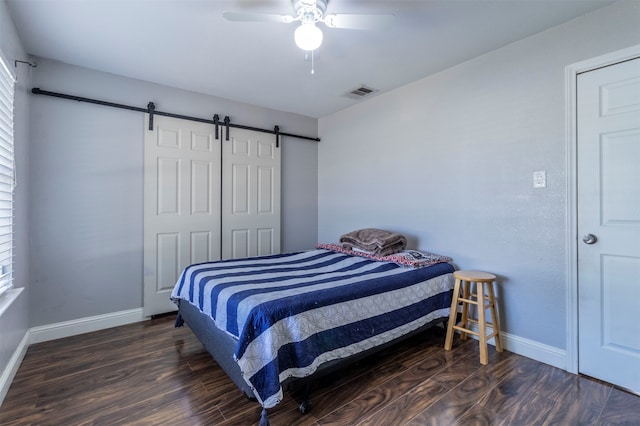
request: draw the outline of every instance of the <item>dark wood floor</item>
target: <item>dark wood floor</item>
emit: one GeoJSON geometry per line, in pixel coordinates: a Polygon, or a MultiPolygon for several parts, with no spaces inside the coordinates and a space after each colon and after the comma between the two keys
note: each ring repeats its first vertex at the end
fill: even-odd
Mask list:
{"type": "MultiPolygon", "coordinates": [[[[312,392],[312,410],[306,415],[299,414],[295,399],[288,393],[282,403],[269,412],[271,425],[512,425],[604,425],[615,424],[640,425],[640,398],[602,383],[566,372],[508,352],[499,354],[491,349],[489,366],[481,366],[478,361],[477,341],[456,339],[452,352],[442,350],[444,340],[441,330],[432,330],[417,336],[343,372],[320,380],[312,392]]],[[[261,410],[257,403],[244,398],[186,327],[173,329],[173,318],[168,317],[31,346],[0,409],[0,425],[248,425],[257,423],[261,410]]]]}

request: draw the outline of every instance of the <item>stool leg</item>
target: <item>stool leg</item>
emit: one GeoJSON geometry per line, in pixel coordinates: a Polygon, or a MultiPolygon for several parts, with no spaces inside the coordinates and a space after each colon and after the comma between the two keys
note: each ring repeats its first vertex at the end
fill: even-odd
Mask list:
{"type": "Polygon", "coordinates": [[[490,312],[492,320],[494,334],[495,334],[494,338],[496,351],[501,352],[503,351],[503,348],[500,333],[500,327],[497,312],[494,292],[493,287],[493,283],[488,283],[487,290],[490,302],[490,312]]]}
{"type": "Polygon", "coordinates": [[[453,327],[456,323],[457,319],[457,313],[458,301],[460,290],[460,280],[456,278],[455,282],[450,313],[445,342],[444,350],[451,350],[452,346],[454,331],[453,327]]]}
{"type": "Polygon", "coordinates": [[[482,282],[477,282],[476,285],[477,292],[478,310],[479,343],[480,355],[480,363],[484,365],[488,364],[488,354],[487,343],[486,322],[485,312],[484,297],[484,286],[482,282]]]}
{"type": "MultiPolygon", "coordinates": [[[[469,308],[469,303],[464,301],[462,303],[462,312],[460,326],[466,329],[468,328],[469,308]]],[[[463,299],[470,300],[471,286],[471,282],[466,281],[462,280],[463,294],[463,299]]],[[[465,331],[460,330],[461,336],[461,340],[466,340],[468,335],[465,331]]]]}

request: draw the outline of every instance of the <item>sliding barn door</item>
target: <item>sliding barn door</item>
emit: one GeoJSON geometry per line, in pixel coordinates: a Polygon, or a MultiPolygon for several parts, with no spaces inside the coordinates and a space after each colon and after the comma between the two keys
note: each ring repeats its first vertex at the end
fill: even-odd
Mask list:
{"type": "Polygon", "coordinates": [[[249,130],[232,128],[230,132],[230,140],[223,140],[223,173],[222,198],[223,202],[222,225],[222,259],[229,259],[280,253],[280,148],[276,146],[276,139],[274,135],[249,130]]]}
{"type": "Polygon", "coordinates": [[[221,152],[220,141],[213,138],[213,125],[162,116],[154,116],[154,131],[148,131],[148,114],[145,123],[144,225],[144,315],[148,316],[176,310],[176,305],[170,301],[169,296],[182,270],[190,264],[220,259],[221,201],[220,197],[221,177],[221,152]]]}

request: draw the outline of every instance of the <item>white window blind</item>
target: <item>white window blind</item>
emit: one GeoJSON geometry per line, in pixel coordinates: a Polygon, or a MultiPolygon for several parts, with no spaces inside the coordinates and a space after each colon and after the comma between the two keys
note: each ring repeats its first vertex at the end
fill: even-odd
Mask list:
{"type": "Polygon", "coordinates": [[[14,109],[14,87],[16,78],[4,56],[0,53],[0,295],[13,286],[13,260],[14,238],[13,223],[15,178],[13,117],[14,109]]]}

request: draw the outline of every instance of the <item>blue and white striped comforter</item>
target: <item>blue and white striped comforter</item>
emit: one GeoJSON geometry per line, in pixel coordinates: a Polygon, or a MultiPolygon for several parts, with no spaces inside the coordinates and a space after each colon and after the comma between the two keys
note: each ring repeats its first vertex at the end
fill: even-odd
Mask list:
{"type": "Polygon", "coordinates": [[[388,342],[432,321],[449,315],[453,267],[446,262],[423,268],[411,268],[321,249],[311,251],[191,265],[184,270],[171,295],[173,300],[184,299],[215,320],[216,326],[239,339],[234,355],[245,379],[251,386],[263,407],[270,408],[279,403],[283,395],[281,384],[288,377],[304,377],[310,375],[324,362],[344,358],[388,342]]]}

